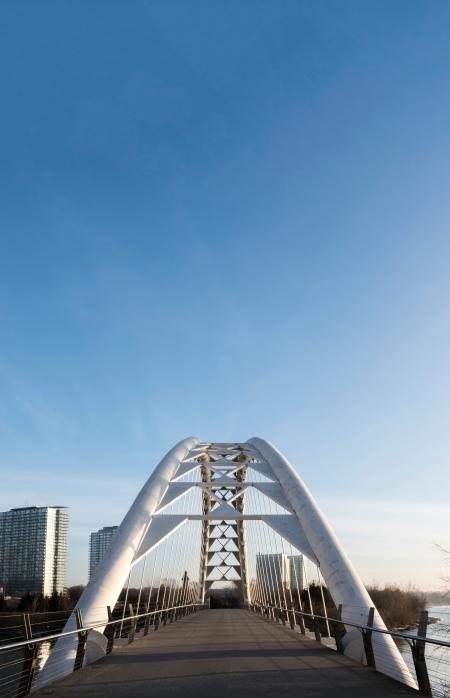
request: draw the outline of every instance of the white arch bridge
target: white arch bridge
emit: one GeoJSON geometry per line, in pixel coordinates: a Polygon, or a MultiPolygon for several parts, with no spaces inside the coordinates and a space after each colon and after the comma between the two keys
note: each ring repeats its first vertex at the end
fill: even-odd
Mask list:
{"type": "MultiPolygon", "coordinates": [[[[142,695],[142,683],[134,690],[135,673],[123,693],[110,687],[104,694],[96,683],[95,668],[72,672],[105,656],[101,677],[107,676],[108,661],[120,661],[122,673],[132,648],[149,661],[138,664],[151,684],[168,655],[160,649],[167,641],[172,649],[177,637],[182,637],[183,653],[191,668],[214,648],[215,661],[232,656],[234,665],[250,652],[252,660],[271,661],[265,642],[294,643],[293,654],[320,646],[320,662],[331,661],[347,672],[345,695],[394,696],[420,692],[431,695],[424,655],[424,643],[411,640],[414,663],[407,666],[358,575],[317,504],[296,471],[275,447],[258,437],[242,443],[203,442],[190,437],[177,444],[156,467],[129,510],[64,629],[63,633],[51,639],[51,650],[27,686],[31,692],[53,683],[51,695],[142,695]],[[228,589],[224,597],[239,597],[240,610],[207,611],[216,587],[228,589]],[[359,675],[352,693],[355,666],[359,675]],[[156,635],[152,631],[167,625],[156,635]]],[[[302,672],[285,672],[292,684],[290,689],[283,683],[282,695],[298,695],[302,672]]],[[[335,687],[325,681],[319,670],[323,683],[313,695],[342,695],[335,687]]],[[[276,673],[272,671],[264,676],[264,685],[270,687],[276,673]]],[[[274,684],[267,694],[259,687],[259,695],[272,695],[281,689],[274,684]]],[[[181,694],[181,682],[169,695],[181,694]]],[[[148,693],[166,695],[160,686],[159,691],[148,693]]]]}

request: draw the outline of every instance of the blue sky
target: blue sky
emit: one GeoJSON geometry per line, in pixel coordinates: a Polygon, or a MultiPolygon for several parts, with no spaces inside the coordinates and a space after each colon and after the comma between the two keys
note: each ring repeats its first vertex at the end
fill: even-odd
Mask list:
{"type": "Polygon", "coordinates": [[[87,534],[96,527],[118,523],[155,464],[174,442],[192,433],[204,439],[237,440],[259,435],[274,442],[301,471],[366,581],[410,581],[426,588],[439,588],[443,565],[434,541],[449,547],[450,429],[450,231],[450,5],[444,1],[336,2],[68,2],[2,2],[0,38],[2,105],[0,112],[0,432],[1,510],[23,504],[69,504],[71,517],[70,584],[86,578],[87,534]]]}

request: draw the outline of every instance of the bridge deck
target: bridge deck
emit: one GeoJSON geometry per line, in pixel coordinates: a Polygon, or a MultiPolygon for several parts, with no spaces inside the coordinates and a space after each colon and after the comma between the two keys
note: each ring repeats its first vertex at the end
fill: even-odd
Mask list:
{"type": "Polygon", "coordinates": [[[154,698],[191,698],[209,694],[215,698],[263,697],[354,698],[395,698],[401,696],[417,696],[416,692],[348,659],[321,645],[243,610],[212,610],[200,612],[136,641],[132,645],[115,648],[113,654],[40,691],[38,695],[47,695],[56,698],[144,698],[148,696],[154,698]]]}

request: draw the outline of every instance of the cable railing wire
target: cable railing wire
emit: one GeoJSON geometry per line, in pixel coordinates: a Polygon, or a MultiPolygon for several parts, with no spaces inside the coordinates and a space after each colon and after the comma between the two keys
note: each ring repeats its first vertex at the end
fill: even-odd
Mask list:
{"type": "MultiPolygon", "coordinates": [[[[450,652],[448,658],[433,657],[433,652],[449,652],[450,648],[450,638],[447,633],[447,640],[419,633],[415,634],[409,631],[391,630],[376,627],[363,623],[357,623],[353,620],[348,620],[344,617],[337,617],[326,614],[310,613],[272,604],[251,603],[247,605],[248,610],[258,613],[275,622],[285,624],[290,615],[303,621],[303,628],[305,619],[311,620],[313,625],[319,621],[329,622],[331,635],[336,641],[336,651],[343,651],[339,646],[339,634],[345,633],[347,627],[358,630],[363,634],[367,632],[373,633],[374,637],[371,641],[376,643],[377,634],[390,636],[395,640],[405,642],[411,651],[409,657],[402,652],[403,659],[409,659],[406,663],[407,669],[416,674],[420,693],[437,698],[447,698],[450,694],[450,671],[441,669],[441,665],[445,667],[450,666],[450,652]],[[424,667],[414,659],[414,653],[417,646],[424,648],[425,669],[429,684],[424,679],[424,667]]],[[[389,658],[377,644],[376,669],[382,672],[388,670],[391,666],[389,658]]],[[[309,632],[305,627],[301,632],[318,640],[322,640],[320,633],[309,632]]],[[[400,673],[408,684],[409,677],[404,669],[400,673]]]]}
{"type": "MultiPolygon", "coordinates": [[[[141,621],[153,623],[154,632],[163,624],[171,623],[205,606],[193,601],[186,603],[173,603],[177,593],[176,589],[171,596],[172,605],[166,607],[162,604],[153,610],[108,619],[104,617],[96,622],[80,625],[76,629],[56,632],[52,629],[49,633],[34,632],[32,636],[18,640],[16,636],[0,645],[0,695],[4,698],[12,697],[17,698],[28,695],[36,686],[37,679],[43,668],[47,666],[47,661],[51,656],[52,664],[46,669],[45,684],[51,683],[67,674],[67,641],[74,639],[77,644],[73,671],[78,670],[83,664],[88,636],[91,630],[102,630],[107,639],[107,653],[112,652],[114,643],[119,640],[121,634],[119,630],[121,624],[126,624],[128,633],[132,641],[136,632],[140,629],[145,635],[149,628],[141,621]],[[58,646],[58,640],[63,640],[63,646],[58,646]]],[[[17,626],[24,630],[25,622],[23,626],[17,626]]]]}

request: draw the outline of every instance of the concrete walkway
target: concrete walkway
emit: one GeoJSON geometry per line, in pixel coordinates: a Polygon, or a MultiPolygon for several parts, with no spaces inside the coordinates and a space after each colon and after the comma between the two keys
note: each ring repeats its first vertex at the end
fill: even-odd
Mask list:
{"type": "Polygon", "coordinates": [[[295,633],[243,610],[210,610],[201,612],[154,632],[130,645],[115,648],[112,654],[61,681],[43,689],[35,695],[57,698],[198,698],[209,696],[213,698],[266,698],[377,698],[394,698],[419,694],[380,674],[295,633]]]}

